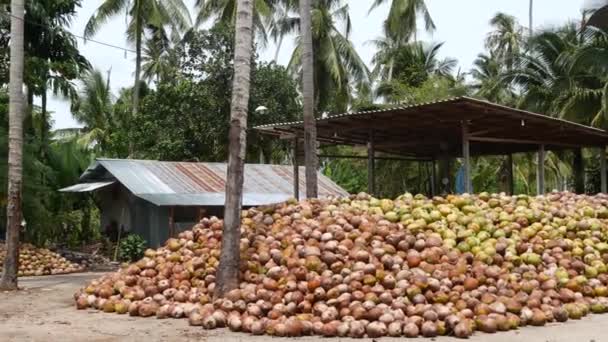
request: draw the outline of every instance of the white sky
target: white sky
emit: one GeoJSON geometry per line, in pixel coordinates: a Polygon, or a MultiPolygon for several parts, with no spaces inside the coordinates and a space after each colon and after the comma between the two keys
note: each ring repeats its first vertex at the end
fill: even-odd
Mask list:
{"type": "MultiPolygon", "coordinates": [[[[484,39],[490,28],[488,22],[495,13],[500,11],[517,17],[522,25],[527,25],[529,0],[426,0],[426,1],[437,28],[432,38],[420,33],[419,39],[445,42],[440,55],[456,58],[463,72],[469,70],[476,56],[484,50],[484,39]]],[[[351,38],[363,60],[369,64],[375,50],[366,42],[381,36],[381,27],[389,8],[385,5],[367,14],[373,0],[345,0],[349,3],[353,30],[351,38]]],[[[128,53],[126,57],[123,51],[90,42],[84,44],[79,40],[81,52],[87,57],[94,67],[104,71],[111,69],[111,85],[116,95],[120,88],[133,85],[134,54],[128,53]]],[[[556,26],[569,21],[580,20],[584,0],[534,0],[534,29],[556,26]]],[[[120,46],[128,47],[125,36],[125,16],[117,16],[101,28],[94,39],[120,46]]],[[[48,110],[53,111],[54,128],[65,128],[78,126],[71,115],[68,103],[61,99],[50,97],[48,110]]],[[[83,0],[83,7],[79,10],[71,28],[72,33],[81,35],[88,19],[103,0],[83,0]]],[[[279,54],[279,63],[286,64],[291,54],[292,46],[290,39],[286,38],[279,54]]],[[[269,44],[266,50],[258,52],[263,60],[273,60],[276,48],[274,44],[269,44]]],[[[184,0],[193,4],[195,0],[184,0]]]]}

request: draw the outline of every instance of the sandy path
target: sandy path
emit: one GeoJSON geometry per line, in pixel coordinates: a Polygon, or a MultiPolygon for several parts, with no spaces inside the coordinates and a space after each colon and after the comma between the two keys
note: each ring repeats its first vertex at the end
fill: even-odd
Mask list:
{"type": "MultiPolygon", "coordinates": [[[[100,273],[86,273],[80,274],[26,278],[22,279],[20,283],[26,289],[17,293],[0,293],[0,342],[17,341],[107,342],[122,341],[144,342],[161,341],[196,341],[227,342],[231,341],[258,342],[281,341],[281,339],[262,336],[250,336],[245,334],[233,333],[225,329],[210,331],[205,331],[200,328],[190,327],[185,319],[176,320],[172,319],[162,320],[131,317],[127,315],[105,314],[95,310],[77,311],[74,306],[72,294],[88,280],[99,277],[100,273]]],[[[468,341],[487,342],[509,342],[513,341],[534,342],[601,342],[608,341],[608,315],[593,315],[579,321],[571,321],[565,324],[555,324],[548,327],[538,328],[527,327],[516,331],[491,335],[477,334],[468,341]]],[[[311,342],[321,340],[336,342],[343,341],[353,342],[363,340],[343,339],[325,339],[314,337],[308,337],[297,339],[283,339],[283,341],[311,342]]],[[[447,337],[432,339],[414,339],[416,341],[456,342],[461,340],[447,337]]],[[[401,340],[408,341],[413,339],[402,339],[385,338],[379,341],[386,342],[401,340]]]]}

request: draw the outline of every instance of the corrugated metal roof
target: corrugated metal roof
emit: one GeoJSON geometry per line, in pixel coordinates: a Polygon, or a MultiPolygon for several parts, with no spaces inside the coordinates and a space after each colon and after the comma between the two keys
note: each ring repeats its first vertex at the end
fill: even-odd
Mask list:
{"type": "Polygon", "coordinates": [[[64,188],[59,190],[61,192],[89,192],[115,183],[115,181],[107,181],[105,182],[100,182],[82,183],[76,184],[72,186],[64,188]]]}
{"type": "MultiPolygon", "coordinates": [[[[607,131],[594,127],[592,127],[570,121],[551,115],[545,115],[520,109],[513,108],[488,101],[464,96],[460,96],[413,104],[401,105],[392,107],[356,112],[349,112],[333,115],[323,118],[316,119],[316,122],[321,123],[327,122],[337,118],[362,116],[366,115],[375,114],[389,113],[401,110],[421,108],[433,105],[444,104],[452,104],[462,102],[481,105],[489,109],[499,109],[509,111],[513,114],[518,114],[544,120],[550,122],[560,123],[591,132],[598,133],[602,135],[608,135],[607,131]]],[[[256,126],[254,129],[262,130],[280,127],[289,126],[303,125],[304,121],[295,121],[293,122],[286,122],[256,126]]]]}
{"type": "MultiPolygon", "coordinates": [[[[227,164],[223,163],[206,163],[172,162],[145,160],[99,159],[81,176],[81,182],[97,182],[113,177],[135,195],[159,206],[174,205],[223,205],[225,197],[225,184],[227,164]]],[[[281,165],[245,164],[243,205],[248,206],[260,205],[280,202],[293,197],[293,166],[281,165]]],[[[321,197],[334,196],[346,196],[348,193],[326,177],[319,173],[319,193],[321,197]]],[[[301,194],[305,194],[305,167],[300,167],[299,174],[301,194]]]]}

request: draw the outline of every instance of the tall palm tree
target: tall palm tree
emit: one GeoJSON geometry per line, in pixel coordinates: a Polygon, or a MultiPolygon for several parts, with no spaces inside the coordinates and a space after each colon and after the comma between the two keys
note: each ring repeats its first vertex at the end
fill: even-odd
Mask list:
{"type": "Polygon", "coordinates": [[[473,79],[472,87],[475,91],[475,95],[482,98],[495,103],[508,104],[512,102],[515,97],[515,94],[510,84],[506,84],[503,81],[504,72],[503,65],[494,55],[480,54],[474,62],[474,66],[470,73],[470,74],[473,79]]]}
{"type": "MultiPolygon", "coordinates": [[[[317,112],[328,110],[337,111],[345,111],[352,96],[352,86],[369,82],[369,70],[355,49],[350,39],[351,25],[348,5],[341,0],[320,0],[312,2],[311,21],[312,33],[314,76],[315,101],[317,112]],[[344,31],[337,26],[344,24],[344,31]]],[[[293,33],[298,34],[295,45],[288,67],[297,75],[301,75],[303,44],[300,28],[300,17],[297,13],[288,12],[286,16],[275,19],[276,23],[271,30],[271,37],[281,37],[293,33]]]]}
{"type": "Polygon", "coordinates": [[[133,96],[133,101],[132,112],[134,116],[137,113],[139,104],[141,67],[142,55],[142,45],[144,38],[146,27],[161,28],[168,25],[178,30],[183,31],[191,26],[191,21],[188,9],[182,0],[135,0],[131,1],[121,0],[104,0],[104,1],[89,20],[86,25],[84,33],[85,37],[91,37],[96,33],[100,26],[110,18],[124,11],[130,19],[127,29],[127,39],[135,44],[136,54],[135,76],[133,96]]]}
{"type": "Polygon", "coordinates": [[[440,78],[453,78],[452,74],[457,64],[456,60],[451,58],[439,59],[439,52],[444,43],[436,43],[428,44],[421,42],[413,42],[405,45],[400,48],[384,51],[380,51],[374,56],[373,61],[375,66],[373,74],[379,82],[376,92],[378,96],[383,97],[389,102],[402,102],[401,91],[404,87],[419,87],[432,76],[436,76],[440,78]]]}
{"type": "MultiPolygon", "coordinates": [[[[391,0],[391,4],[388,16],[385,23],[385,30],[395,41],[408,41],[413,37],[416,41],[416,33],[418,26],[418,16],[422,16],[425,24],[425,30],[432,33],[436,28],[427,6],[424,0],[391,0]]],[[[387,2],[389,0],[374,0],[370,11],[387,2]]]]}
{"type": "Polygon", "coordinates": [[[121,122],[113,116],[113,97],[111,91],[109,77],[105,78],[100,70],[92,70],[82,79],[82,85],[77,104],[72,114],[77,121],[85,126],[84,131],[79,138],[79,142],[84,146],[94,146],[97,151],[107,151],[106,147],[111,134],[121,122]]]}
{"type": "Polygon", "coordinates": [[[534,20],[533,22],[534,15],[533,17],[534,5],[533,0],[529,0],[529,37],[532,37],[534,28],[533,29],[534,20]]]}
{"type": "Polygon", "coordinates": [[[508,66],[506,67],[510,69],[513,63],[513,58],[520,53],[524,41],[523,34],[523,28],[520,26],[515,17],[499,12],[491,19],[490,23],[493,29],[488,35],[486,39],[486,46],[497,59],[508,66]]]}
{"type": "Polygon", "coordinates": [[[299,0],[300,10],[301,59],[302,77],[303,108],[304,126],[304,142],[306,177],[306,198],[314,198],[318,197],[317,165],[318,161],[316,149],[316,136],[317,136],[314,112],[314,54],[312,33],[311,14],[312,9],[310,0],[299,0]]]}
{"type": "MultiPolygon", "coordinates": [[[[237,0],[196,0],[195,5],[198,9],[198,13],[195,24],[198,26],[212,19],[217,23],[227,23],[231,25],[235,24],[237,15],[237,0]]],[[[281,2],[286,2],[291,0],[254,0],[253,25],[260,43],[265,44],[267,40],[267,31],[266,27],[271,24],[273,16],[275,12],[275,7],[281,2]]]]}
{"type": "Polygon", "coordinates": [[[520,105],[525,108],[585,124],[591,124],[600,125],[606,112],[603,103],[606,86],[606,79],[597,67],[601,59],[599,54],[594,53],[593,61],[584,57],[589,49],[593,49],[593,37],[589,31],[583,32],[583,40],[576,26],[572,24],[558,29],[541,32],[531,39],[528,46],[528,51],[517,56],[512,71],[506,73],[505,81],[513,83],[522,90],[520,105]]]}
{"type": "Polygon", "coordinates": [[[24,17],[25,13],[23,0],[11,0],[11,20],[10,67],[9,96],[9,145],[8,178],[7,212],[6,255],[3,267],[3,273],[0,279],[0,290],[16,290],[18,285],[17,276],[19,261],[19,236],[22,217],[22,195],[22,180],[23,172],[22,168],[23,162],[22,158],[23,150],[23,110],[24,104],[23,91],[24,39],[24,17]]]}
{"type": "Polygon", "coordinates": [[[235,41],[234,72],[231,107],[229,142],[229,153],[227,174],[224,225],[222,237],[222,245],[216,285],[214,296],[220,298],[230,291],[238,287],[240,267],[240,235],[241,212],[244,176],[244,165],[246,153],[246,141],[247,115],[249,100],[250,86],[251,58],[253,51],[253,16],[254,0],[238,0],[237,5],[235,41]]]}

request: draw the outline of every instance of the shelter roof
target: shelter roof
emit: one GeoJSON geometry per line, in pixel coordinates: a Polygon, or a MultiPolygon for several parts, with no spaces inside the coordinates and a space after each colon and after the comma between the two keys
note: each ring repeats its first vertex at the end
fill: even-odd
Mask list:
{"type": "MultiPolygon", "coordinates": [[[[472,155],[489,155],[536,151],[539,145],[545,145],[545,150],[555,150],[584,147],[598,147],[608,145],[608,135],[606,131],[557,118],[467,97],[457,97],[433,102],[393,107],[384,109],[345,113],[317,119],[317,135],[320,142],[338,145],[364,145],[368,143],[372,131],[376,151],[399,155],[426,158],[432,158],[444,154],[455,157],[461,156],[462,152],[463,123],[467,126],[472,155]]],[[[303,121],[280,123],[255,127],[259,132],[280,136],[303,135],[303,121]]]]}
{"type": "MultiPolygon", "coordinates": [[[[114,181],[120,182],[136,196],[160,206],[224,206],[227,163],[219,163],[165,162],[167,161],[108,159],[99,158],[89,167],[80,178],[80,184],[59,190],[65,192],[76,192],[91,191],[110,184],[114,181]]],[[[283,165],[245,164],[243,205],[250,206],[278,203],[293,197],[293,167],[283,165]]],[[[321,196],[345,196],[349,194],[326,177],[319,173],[319,192],[321,196]]],[[[305,169],[300,167],[299,184],[301,189],[305,189],[305,169]]]]}

